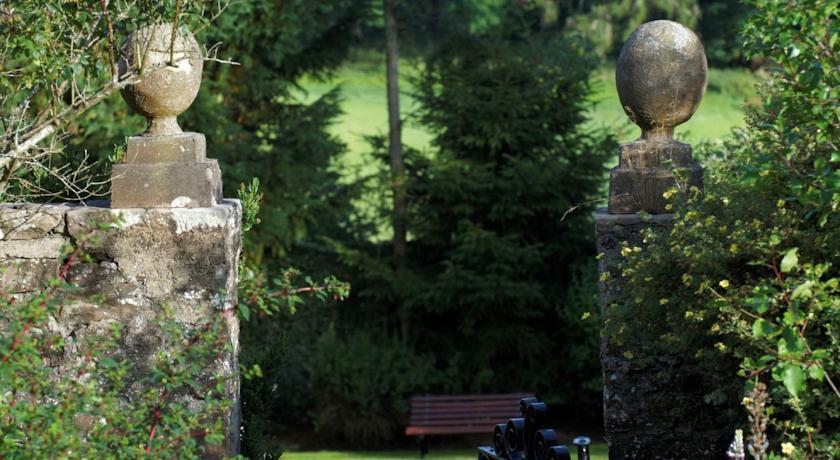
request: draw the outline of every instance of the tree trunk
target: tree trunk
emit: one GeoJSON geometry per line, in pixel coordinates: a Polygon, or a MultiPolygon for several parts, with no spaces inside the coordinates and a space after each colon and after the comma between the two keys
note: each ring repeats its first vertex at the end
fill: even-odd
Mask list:
{"type": "MultiPolygon", "coordinates": [[[[405,171],[403,156],[399,99],[399,78],[398,71],[399,57],[397,27],[395,13],[395,0],[383,0],[386,38],[386,62],[389,127],[389,155],[391,171],[393,199],[393,259],[397,277],[401,276],[405,266],[406,250],[406,223],[405,218],[407,205],[405,171]]],[[[394,306],[400,327],[400,334],[403,340],[408,340],[410,318],[399,302],[394,306]]]]}
{"type": "Polygon", "coordinates": [[[406,224],[405,220],[406,208],[405,171],[403,160],[403,155],[399,98],[398,61],[399,57],[397,28],[395,14],[395,0],[383,0],[386,38],[387,93],[388,101],[389,131],[389,154],[392,180],[393,202],[393,214],[392,218],[394,235],[393,240],[393,256],[394,262],[398,269],[404,265],[406,253],[406,224]]]}

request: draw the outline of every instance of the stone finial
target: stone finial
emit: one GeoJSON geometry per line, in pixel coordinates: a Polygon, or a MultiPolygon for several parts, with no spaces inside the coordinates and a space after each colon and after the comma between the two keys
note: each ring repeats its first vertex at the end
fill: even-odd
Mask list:
{"type": "Polygon", "coordinates": [[[621,146],[619,165],[612,170],[610,181],[609,212],[615,214],[632,214],[637,212],[662,213],[668,212],[663,193],[678,184],[675,172],[682,169],[680,185],[702,186],[702,169],[692,159],[691,146],[674,140],[673,133],[676,126],[690,119],[700,103],[707,84],[707,63],[703,47],[698,37],[689,29],[675,22],[658,20],[643,24],[633,32],[622,49],[616,67],[616,84],[623,109],[630,119],[642,129],[642,135],[638,140],[621,146]]]}
{"type": "Polygon", "coordinates": [[[616,67],[616,83],[620,100],[627,116],[642,129],[642,138],[672,139],[674,127],[688,120],[694,114],[704,94],[707,82],[707,62],[703,47],[698,37],[689,29],[675,22],[664,20],[658,20],[643,24],[633,32],[622,49],[616,67]]]}
{"type": "Polygon", "coordinates": [[[134,67],[141,75],[139,82],[124,88],[122,94],[127,103],[148,119],[148,128],[142,135],[127,137],[125,155],[120,163],[113,166],[111,184],[111,207],[120,209],[135,208],[214,207],[222,201],[221,172],[217,161],[206,157],[206,139],[201,133],[183,133],[177,122],[177,116],[189,107],[197,95],[200,85],[203,62],[198,42],[186,29],[176,29],[170,24],[156,24],[140,29],[131,36],[124,48],[119,71],[124,74],[134,67]]]}
{"type": "Polygon", "coordinates": [[[177,116],[184,112],[192,104],[200,87],[203,63],[199,44],[191,33],[182,28],[174,30],[172,24],[153,24],[140,29],[132,34],[124,46],[119,64],[120,77],[132,69],[144,75],[140,82],[126,87],[122,90],[123,99],[135,110],[147,118],[149,126],[142,136],[158,136],[180,134],[182,131],[177,122],[177,116]]]}

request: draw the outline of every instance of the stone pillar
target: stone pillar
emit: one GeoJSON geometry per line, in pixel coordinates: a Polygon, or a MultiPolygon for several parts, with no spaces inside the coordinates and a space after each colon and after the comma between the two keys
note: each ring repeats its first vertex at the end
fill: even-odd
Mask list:
{"type": "MultiPolygon", "coordinates": [[[[116,357],[131,360],[136,375],[143,375],[163,345],[162,338],[154,326],[164,304],[171,306],[176,321],[192,326],[200,326],[212,316],[234,311],[240,239],[241,206],[237,200],[225,200],[214,207],[203,208],[109,209],[106,202],[87,206],[60,204],[0,204],[0,285],[10,294],[23,296],[37,292],[58,275],[64,262],[61,250],[65,243],[81,244],[93,225],[115,222],[118,218],[123,223],[100,233],[101,242],[87,248],[92,260],[72,266],[65,280],[78,288],[58,315],[48,322],[49,332],[60,334],[65,344],[62,355],[50,357],[45,364],[53,369],[57,378],[75,378],[74,374],[66,375],[83,355],[82,348],[88,339],[109,335],[113,324],[124,325],[116,357]]],[[[231,352],[221,354],[207,372],[227,376],[238,374],[238,321],[235,314],[224,315],[231,352]]],[[[227,381],[226,392],[234,404],[225,418],[230,431],[221,452],[213,452],[211,456],[238,453],[240,415],[238,378],[227,381]]],[[[184,395],[182,401],[190,406],[203,404],[197,395],[184,395]]]]}
{"type": "MultiPolygon", "coordinates": [[[[102,232],[101,244],[87,248],[93,259],[73,266],[65,279],[77,287],[72,300],[48,325],[65,339],[64,356],[52,357],[49,363],[59,377],[78,359],[79,347],[90,338],[110,333],[112,323],[125,325],[117,355],[131,360],[140,375],[165,344],[154,323],[164,304],[171,306],[177,321],[195,328],[215,315],[223,315],[231,352],[221,353],[215,363],[208,363],[208,375],[216,373],[228,378],[225,391],[233,404],[225,419],[229,433],[223,446],[208,453],[211,458],[238,454],[239,450],[240,405],[238,371],[238,322],[235,311],[242,210],[238,200],[224,200],[218,163],[205,157],[205,137],[197,133],[182,133],[175,117],[188,108],[197,94],[201,78],[202,61],[197,43],[190,33],[178,30],[171,55],[172,28],[168,25],[154,25],[136,32],[126,45],[120,67],[122,73],[135,68],[141,61],[146,67],[142,80],[122,91],[127,102],[150,121],[143,135],[128,138],[125,158],[112,169],[112,203],[0,205],[0,280],[5,290],[20,296],[40,290],[50,278],[58,276],[62,263],[61,247],[65,243],[80,244],[92,225],[121,221],[102,232]],[[142,50],[142,59],[134,54],[142,50]]],[[[188,406],[201,406],[201,395],[183,395],[188,406]]]]}
{"type": "MultiPolygon", "coordinates": [[[[616,68],[616,83],[623,108],[628,117],[642,129],[639,140],[620,146],[619,164],[611,171],[608,208],[596,212],[596,232],[601,278],[602,319],[610,321],[610,305],[633,302],[621,280],[622,247],[644,247],[642,231],[652,228],[667,233],[673,220],[662,193],[673,187],[702,187],[702,168],[692,160],[692,146],[673,140],[674,128],[689,119],[697,108],[704,93],[707,80],[707,64],[702,44],[693,32],[677,23],[669,21],[654,21],[642,25],[632,34],[622,49],[616,68]]],[[[644,345],[620,344],[605,333],[601,345],[601,359],[604,384],[604,409],[605,433],[611,459],[692,458],[720,458],[720,442],[725,446],[727,434],[702,424],[702,395],[692,383],[698,378],[688,357],[666,356],[647,357],[644,345]]]]}

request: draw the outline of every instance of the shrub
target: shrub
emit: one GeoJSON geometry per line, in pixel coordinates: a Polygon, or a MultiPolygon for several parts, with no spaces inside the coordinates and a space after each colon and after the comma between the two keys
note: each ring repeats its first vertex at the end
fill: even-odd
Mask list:
{"type": "Polygon", "coordinates": [[[418,355],[406,344],[368,332],[357,332],[342,340],[331,327],[317,341],[313,370],[313,386],[319,390],[315,402],[315,425],[317,432],[325,436],[328,444],[333,440],[343,440],[354,445],[373,445],[393,440],[406,421],[409,397],[425,390],[430,386],[433,373],[433,358],[428,355],[418,355]]]}

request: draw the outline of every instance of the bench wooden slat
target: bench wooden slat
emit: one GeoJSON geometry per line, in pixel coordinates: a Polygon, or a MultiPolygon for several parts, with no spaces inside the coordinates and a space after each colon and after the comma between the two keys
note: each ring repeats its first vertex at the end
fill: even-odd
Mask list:
{"type": "Polygon", "coordinates": [[[496,424],[505,422],[510,418],[519,416],[519,403],[522,398],[533,397],[528,393],[512,393],[508,394],[476,395],[435,395],[415,396],[410,399],[411,409],[410,424],[406,429],[405,433],[410,436],[444,434],[491,433],[496,424]]]}
{"type": "Polygon", "coordinates": [[[502,415],[506,417],[513,417],[514,414],[519,415],[519,411],[514,411],[513,408],[507,407],[501,407],[497,409],[486,409],[464,410],[442,410],[429,412],[420,410],[411,412],[412,417],[438,418],[443,417],[447,417],[453,415],[461,415],[470,414],[476,417],[485,417],[489,415],[502,415]]]}
{"type": "Polygon", "coordinates": [[[507,422],[508,418],[486,418],[482,419],[464,418],[459,419],[454,419],[431,421],[427,421],[416,424],[412,423],[411,426],[420,426],[424,427],[429,426],[457,426],[490,425],[494,426],[497,424],[507,422]]]}
{"type": "Polygon", "coordinates": [[[407,436],[432,435],[444,435],[465,434],[488,433],[492,433],[495,426],[494,424],[489,424],[487,425],[463,426],[429,427],[407,427],[405,433],[407,436]]]}
{"type": "Polygon", "coordinates": [[[421,424],[423,420],[449,420],[461,418],[468,418],[481,419],[488,418],[497,419],[502,419],[506,420],[520,414],[514,414],[509,411],[507,412],[491,412],[473,413],[469,414],[462,412],[451,412],[447,414],[436,414],[432,415],[424,414],[411,414],[412,425],[415,425],[414,420],[421,424]]]}
{"type": "Polygon", "coordinates": [[[485,410],[500,410],[509,411],[511,408],[519,410],[519,402],[513,404],[509,403],[495,404],[437,404],[433,406],[412,406],[411,410],[427,412],[450,411],[462,411],[485,410]]]}
{"type": "Polygon", "coordinates": [[[493,420],[499,423],[505,422],[512,417],[510,413],[504,413],[484,414],[478,415],[461,413],[459,414],[449,414],[445,416],[437,417],[430,417],[414,416],[410,417],[410,425],[422,425],[428,423],[439,421],[458,420],[493,420]]]}
{"type": "Polygon", "coordinates": [[[479,401],[502,400],[516,400],[518,402],[521,398],[534,396],[533,394],[527,393],[511,393],[507,394],[470,395],[433,395],[415,396],[410,398],[411,403],[413,404],[417,401],[479,401]]]}

